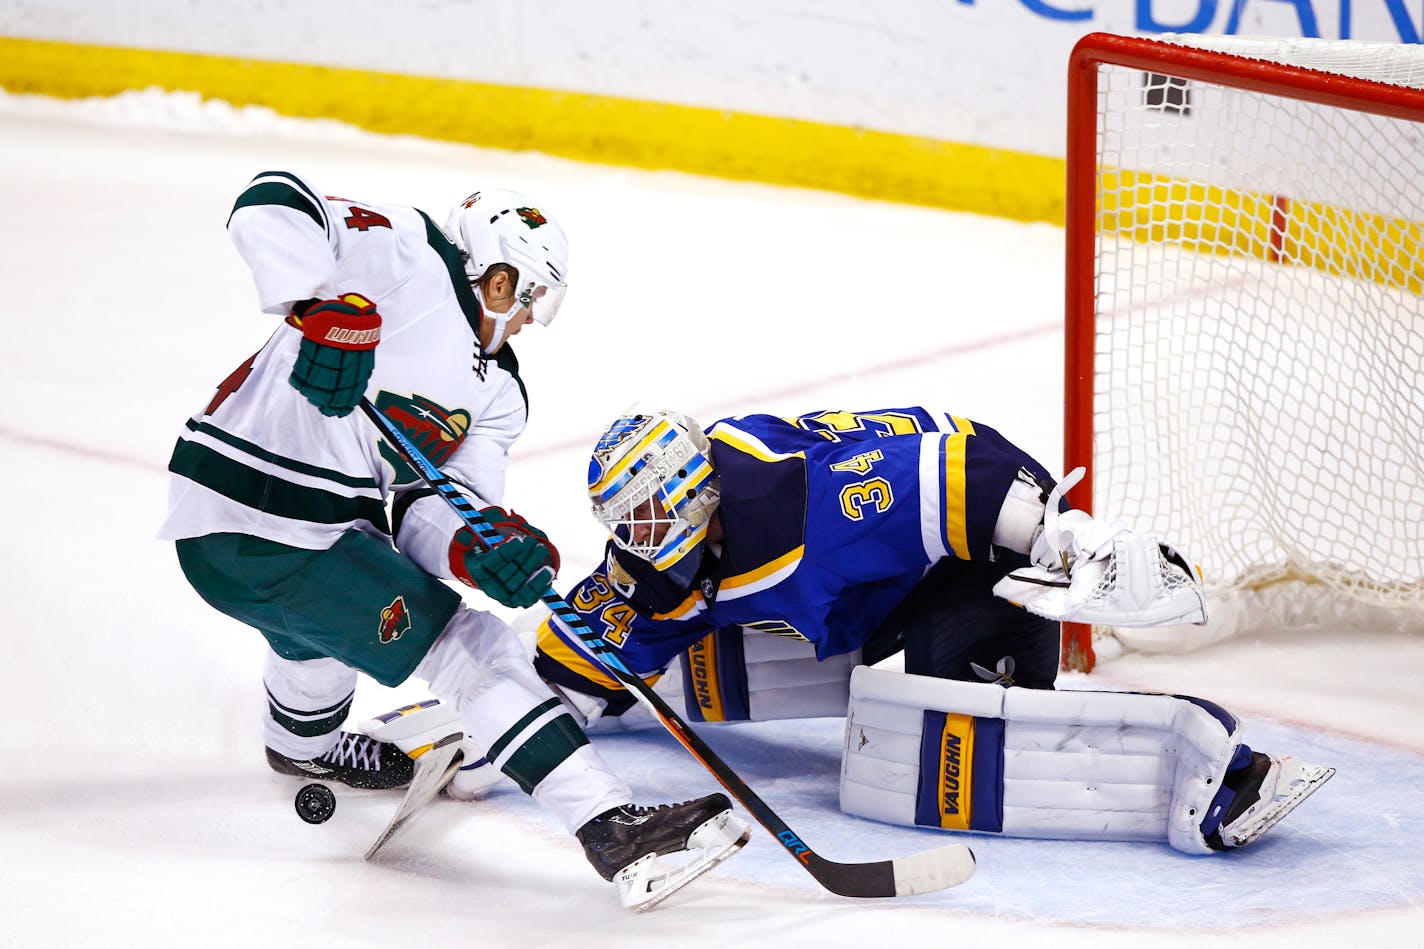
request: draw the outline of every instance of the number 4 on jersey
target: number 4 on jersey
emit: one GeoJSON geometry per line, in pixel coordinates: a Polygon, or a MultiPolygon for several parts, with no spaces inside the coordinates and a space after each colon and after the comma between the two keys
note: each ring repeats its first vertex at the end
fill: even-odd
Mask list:
{"type": "Polygon", "coordinates": [[[348,228],[365,231],[372,227],[379,227],[392,228],[391,222],[386,216],[351,204],[349,208],[350,215],[343,220],[348,228]]]}

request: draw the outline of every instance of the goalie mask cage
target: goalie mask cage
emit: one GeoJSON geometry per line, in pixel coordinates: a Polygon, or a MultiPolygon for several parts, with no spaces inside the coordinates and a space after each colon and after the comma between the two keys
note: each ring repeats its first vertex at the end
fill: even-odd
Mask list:
{"type": "Polygon", "coordinates": [[[1183,651],[1255,628],[1315,625],[1424,627],[1424,267],[1421,257],[1424,186],[1424,46],[1343,41],[1171,35],[1154,40],[1091,33],[1076,45],[1069,66],[1066,244],[1065,472],[1084,465],[1089,475],[1073,492],[1074,505],[1173,541],[1202,567],[1208,595],[1209,625],[1116,631],[1064,626],[1064,668],[1090,670],[1098,650],[1127,648],[1183,651]]]}

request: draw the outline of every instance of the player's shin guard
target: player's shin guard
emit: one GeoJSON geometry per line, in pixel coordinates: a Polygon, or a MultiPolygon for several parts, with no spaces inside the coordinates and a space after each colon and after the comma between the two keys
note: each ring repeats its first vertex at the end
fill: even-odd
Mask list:
{"type": "Polygon", "coordinates": [[[430,683],[431,691],[455,712],[466,736],[481,750],[486,760],[563,821],[572,832],[599,813],[632,800],[631,790],[611,772],[588,744],[587,738],[564,706],[535,673],[515,633],[494,615],[460,608],[414,674],[430,683]]]}
{"type": "MultiPolygon", "coordinates": [[[[859,651],[818,660],[814,644],[742,627],[726,627],[713,631],[692,645],[657,683],[656,690],[675,707],[681,703],[689,722],[732,722],[843,716],[847,704],[850,673],[860,660],[859,651]]],[[[640,705],[625,715],[625,719],[639,716],[640,705]]]]}
{"type": "MultiPolygon", "coordinates": [[[[1164,840],[1185,853],[1209,853],[1216,849],[1205,826],[1239,747],[1237,720],[1212,703],[1183,697],[1129,693],[1032,690],[927,678],[860,668],[852,678],[840,801],[845,812],[898,824],[1029,837],[1110,840],[1164,840]]],[[[1285,803],[1272,787],[1264,791],[1277,806],[1285,803]]]]}

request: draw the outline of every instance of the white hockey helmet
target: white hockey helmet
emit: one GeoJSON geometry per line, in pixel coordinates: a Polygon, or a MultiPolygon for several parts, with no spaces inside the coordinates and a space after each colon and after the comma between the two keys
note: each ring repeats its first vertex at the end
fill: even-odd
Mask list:
{"type": "Polygon", "coordinates": [[[546,327],[552,322],[564,299],[569,250],[566,235],[558,223],[527,196],[509,189],[493,188],[475,192],[453,208],[446,223],[446,232],[465,257],[467,272],[472,282],[480,279],[493,264],[506,263],[518,271],[516,298],[521,306],[529,307],[533,319],[546,327]]]}
{"type": "Polygon", "coordinates": [[[604,432],[593,450],[587,484],[595,518],[609,530],[617,546],[653,565],[658,571],[671,574],[682,583],[690,585],[699,564],[710,521],[720,498],[720,484],[710,460],[710,444],[697,422],[684,415],[665,410],[625,413],[604,432]]]}

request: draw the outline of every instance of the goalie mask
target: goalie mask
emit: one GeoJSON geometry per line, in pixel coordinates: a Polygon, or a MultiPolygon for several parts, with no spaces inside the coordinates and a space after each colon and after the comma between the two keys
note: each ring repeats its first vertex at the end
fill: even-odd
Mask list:
{"type": "Polygon", "coordinates": [[[626,414],[614,422],[596,444],[589,467],[588,488],[595,518],[609,530],[617,546],[643,560],[684,587],[690,586],[700,565],[708,528],[720,495],[719,482],[711,464],[709,442],[694,419],[669,411],[661,410],[646,413],[626,414]]]}
{"type": "Polygon", "coordinates": [[[567,239],[560,225],[523,194],[505,189],[488,189],[476,192],[454,207],[446,223],[446,233],[464,256],[466,271],[472,283],[478,282],[493,264],[504,263],[518,270],[515,295],[518,306],[529,307],[532,319],[545,326],[552,322],[564,299],[569,250],[567,239]]]}

